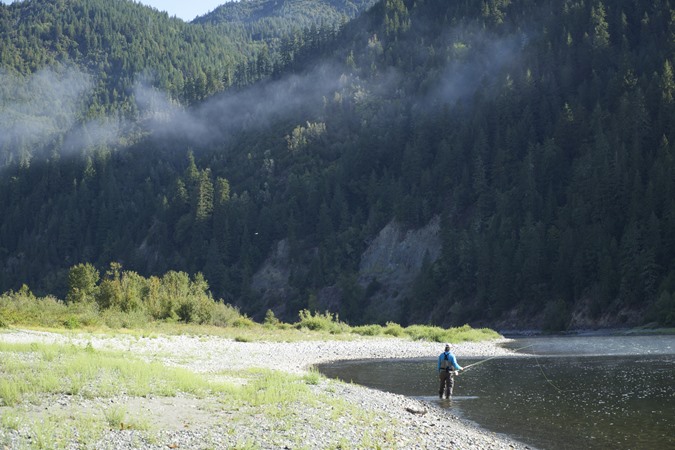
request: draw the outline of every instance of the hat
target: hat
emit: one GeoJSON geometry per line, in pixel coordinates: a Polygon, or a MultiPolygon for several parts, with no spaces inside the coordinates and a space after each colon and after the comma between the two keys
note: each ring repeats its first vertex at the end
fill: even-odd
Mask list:
{"type": "Polygon", "coordinates": [[[445,349],[446,351],[450,350],[450,345],[448,344],[445,345],[445,349]]]}

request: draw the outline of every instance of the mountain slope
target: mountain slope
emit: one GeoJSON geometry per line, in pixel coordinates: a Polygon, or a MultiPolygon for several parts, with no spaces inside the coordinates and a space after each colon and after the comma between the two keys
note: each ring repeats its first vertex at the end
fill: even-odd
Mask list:
{"type": "Polygon", "coordinates": [[[165,110],[165,115],[145,123],[149,136],[123,152],[100,149],[77,161],[53,159],[27,167],[12,167],[0,180],[1,289],[27,282],[35,289],[64,292],[64,270],[76,263],[90,260],[102,268],[115,259],[128,269],[148,274],[169,270],[203,271],[216,294],[256,316],[271,307],[288,318],[302,308],[334,310],[349,322],[385,321],[549,327],[635,324],[653,320],[671,324],[675,307],[675,186],[672,45],[673,9],[660,2],[579,2],[388,0],[380,2],[322,45],[313,47],[292,68],[250,88],[216,96],[187,110],[165,110]],[[397,261],[374,255],[415,239],[437,239],[441,250],[415,259],[412,281],[394,290],[373,264],[397,261]],[[263,267],[278,281],[265,284],[263,267]]]}
{"type": "Polygon", "coordinates": [[[279,36],[281,31],[292,29],[299,29],[322,23],[336,25],[356,17],[374,4],[375,0],[321,0],[317,1],[299,0],[246,0],[248,1],[228,2],[218,7],[211,12],[194,20],[195,23],[210,24],[244,25],[252,34],[263,33],[263,28],[268,28],[268,34],[279,36]]]}
{"type": "MultiPolygon", "coordinates": [[[[3,81],[0,138],[0,167],[15,161],[28,163],[35,155],[72,152],[59,147],[59,141],[68,140],[69,127],[101,128],[101,121],[110,138],[101,139],[107,144],[134,140],[139,131],[135,124],[154,112],[159,97],[167,96],[173,104],[192,105],[222,91],[239,88],[269,77],[294,61],[305,49],[319,45],[329,38],[328,29],[332,30],[340,23],[333,8],[314,8],[302,23],[294,23],[292,29],[274,29],[275,38],[290,42],[282,48],[275,48],[244,30],[234,27],[218,27],[193,23],[189,24],[129,0],[92,0],[58,1],[35,0],[8,5],[0,4],[0,72],[3,81]],[[36,127],[41,133],[26,138],[24,130],[36,127]],[[49,100],[60,95],[65,95],[63,104],[49,100]]],[[[274,16],[256,15],[258,21],[277,20],[277,11],[269,10],[274,16]]],[[[267,23],[260,29],[272,29],[276,25],[267,23]]]]}
{"type": "Polygon", "coordinates": [[[245,60],[246,54],[241,53],[241,42],[203,27],[188,24],[135,2],[124,0],[106,0],[50,1],[36,0],[0,6],[2,65],[5,69],[27,75],[47,66],[70,61],[96,74],[105,74],[97,100],[105,105],[110,101],[103,97],[116,90],[120,96],[133,85],[134,78],[145,74],[156,79],[154,85],[175,94],[182,94],[187,80],[201,72],[214,72],[221,76],[227,66],[233,66],[245,60]]]}

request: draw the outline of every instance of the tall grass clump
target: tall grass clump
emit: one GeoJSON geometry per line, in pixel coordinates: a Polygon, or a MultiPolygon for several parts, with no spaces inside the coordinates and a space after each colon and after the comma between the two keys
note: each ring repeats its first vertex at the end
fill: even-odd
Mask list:
{"type": "Polygon", "coordinates": [[[172,396],[179,392],[188,393],[199,396],[219,388],[211,384],[202,377],[184,369],[178,368],[169,368],[157,362],[146,362],[132,357],[127,353],[100,352],[88,347],[80,347],[72,345],[24,344],[0,344],[0,350],[3,354],[3,369],[0,373],[0,403],[9,406],[19,403],[28,395],[50,394],[57,393],[82,395],[89,398],[100,397],[112,397],[123,391],[132,396],[160,395],[172,396]]]}
{"type": "Polygon", "coordinates": [[[494,339],[501,337],[497,332],[486,328],[474,329],[468,325],[446,329],[437,326],[415,325],[404,328],[405,333],[413,340],[422,340],[434,342],[451,342],[455,343],[462,342],[475,342],[494,339]]]}
{"type": "Polygon", "coordinates": [[[306,329],[314,331],[320,331],[327,332],[331,334],[339,334],[349,331],[350,327],[346,323],[339,321],[338,314],[333,314],[327,311],[323,314],[317,312],[313,314],[313,313],[306,309],[299,312],[299,321],[294,325],[298,329],[306,329]]]}
{"type": "Polygon", "coordinates": [[[412,325],[405,328],[405,334],[413,340],[419,340],[435,342],[441,342],[445,341],[446,330],[440,327],[435,326],[419,325],[412,325]]]}
{"type": "Polygon", "coordinates": [[[365,325],[353,327],[351,328],[351,332],[362,336],[377,336],[383,334],[383,326],[376,324],[371,325],[365,325]]]}
{"type": "Polygon", "coordinates": [[[127,415],[127,410],[125,406],[119,405],[112,405],[104,410],[104,416],[108,426],[114,429],[117,428],[124,428],[125,419],[127,415]]]}
{"type": "Polygon", "coordinates": [[[473,328],[467,324],[460,327],[454,327],[447,330],[447,342],[476,342],[481,341],[501,338],[502,336],[494,330],[487,328],[479,328],[477,329],[473,328]]]}
{"type": "Polygon", "coordinates": [[[395,337],[400,337],[404,335],[405,333],[405,329],[400,325],[396,323],[392,322],[387,322],[385,328],[384,326],[383,332],[386,336],[387,335],[395,337]]]}
{"type": "Polygon", "coordinates": [[[6,429],[11,430],[19,430],[22,424],[26,422],[26,419],[17,413],[12,411],[5,411],[0,417],[0,426],[6,429]]]}
{"type": "Polygon", "coordinates": [[[249,372],[249,379],[244,385],[231,390],[228,394],[236,401],[256,407],[270,405],[275,405],[269,410],[275,412],[281,409],[295,409],[297,402],[311,404],[316,400],[308,386],[320,383],[321,376],[317,371],[301,376],[265,369],[254,369],[249,372]]]}
{"type": "Polygon", "coordinates": [[[321,373],[315,368],[311,368],[303,377],[304,382],[309,385],[318,385],[322,377],[321,373]]]}

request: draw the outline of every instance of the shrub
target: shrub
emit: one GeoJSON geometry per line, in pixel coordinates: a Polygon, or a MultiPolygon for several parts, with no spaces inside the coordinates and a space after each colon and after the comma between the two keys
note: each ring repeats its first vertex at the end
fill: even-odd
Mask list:
{"type": "Polygon", "coordinates": [[[85,304],[81,304],[76,307],[69,308],[76,316],[82,327],[95,327],[101,325],[101,318],[99,313],[97,303],[87,303],[85,304]]]}
{"type": "Polygon", "coordinates": [[[78,264],[70,268],[68,275],[68,280],[69,290],[66,297],[67,303],[75,303],[93,300],[98,290],[97,284],[100,277],[98,270],[90,263],[78,264]]]}
{"type": "Polygon", "coordinates": [[[434,326],[413,325],[405,328],[405,332],[412,340],[422,340],[434,342],[451,342],[478,341],[494,339],[501,337],[498,333],[486,328],[474,329],[468,325],[446,329],[434,326]]]}
{"type": "Polygon", "coordinates": [[[37,298],[25,286],[17,292],[10,291],[0,296],[0,313],[8,323],[50,327],[60,327],[68,314],[68,309],[64,303],[53,297],[37,298]]]}
{"type": "Polygon", "coordinates": [[[128,329],[141,328],[148,325],[149,318],[143,311],[135,311],[125,312],[114,309],[109,309],[101,312],[101,320],[106,326],[112,329],[119,329],[124,328],[128,329]]]}
{"type": "Polygon", "coordinates": [[[382,334],[383,330],[382,326],[375,324],[373,325],[366,325],[354,327],[351,329],[352,333],[358,334],[364,336],[376,336],[382,334]]]}
{"type": "Polygon", "coordinates": [[[422,340],[434,342],[442,342],[446,341],[446,330],[442,328],[435,326],[413,325],[405,328],[405,332],[411,339],[416,340],[422,340]]]}
{"type": "Polygon", "coordinates": [[[4,318],[1,313],[0,315],[0,328],[6,328],[10,325],[9,324],[4,318]]]}
{"type": "Polygon", "coordinates": [[[300,319],[298,323],[295,324],[296,328],[300,329],[304,328],[315,331],[324,331],[332,334],[336,334],[347,331],[350,328],[345,323],[340,322],[337,314],[333,314],[327,311],[323,314],[317,312],[313,314],[308,310],[300,310],[299,315],[300,319]]]}
{"type": "Polygon", "coordinates": [[[404,328],[400,325],[396,323],[392,322],[387,322],[386,326],[383,331],[384,334],[396,337],[400,337],[404,335],[406,333],[405,332],[404,328]]]}
{"type": "Polygon", "coordinates": [[[241,316],[237,318],[232,322],[232,326],[239,328],[251,328],[255,326],[256,324],[253,320],[245,316],[241,316]]]}
{"type": "Polygon", "coordinates": [[[446,333],[446,337],[445,341],[450,342],[454,342],[473,341],[473,342],[499,338],[502,336],[493,330],[486,328],[475,329],[466,324],[465,325],[448,329],[446,333]]]}
{"type": "Polygon", "coordinates": [[[200,309],[199,300],[191,296],[183,298],[179,300],[177,309],[175,311],[179,319],[180,320],[186,323],[195,322],[200,322],[200,309]]]}
{"type": "Polygon", "coordinates": [[[221,302],[214,302],[211,306],[210,324],[216,326],[222,327],[231,326],[239,319],[242,317],[238,309],[230,304],[225,304],[221,302]]]}
{"type": "Polygon", "coordinates": [[[64,327],[67,329],[76,329],[81,327],[81,326],[80,322],[76,316],[70,315],[63,323],[64,327]]]}
{"type": "Polygon", "coordinates": [[[263,324],[269,327],[274,327],[278,326],[280,322],[279,320],[271,309],[268,309],[266,313],[265,318],[263,324]]]}

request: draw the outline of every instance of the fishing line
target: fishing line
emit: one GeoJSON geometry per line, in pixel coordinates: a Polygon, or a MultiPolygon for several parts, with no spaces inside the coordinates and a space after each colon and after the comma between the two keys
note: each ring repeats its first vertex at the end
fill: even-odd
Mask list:
{"type": "MultiPolygon", "coordinates": [[[[562,389],[558,386],[548,377],[544,371],[542,364],[540,363],[538,355],[533,351],[531,353],[534,358],[539,370],[543,377],[545,381],[560,393],[569,392],[575,392],[580,390],[566,389],[562,389]]],[[[505,355],[496,355],[491,357],[490,357],[472,364],[465,366],[463,371],[459,373],[463,373],[470,368],[474,367],[494,359],[502,357],[505,357],[505,355]]],[[[512,351],[515,353],[528,348],[535,346],[537,344],[531,344],[526,346],[515,349],[512,351]]]]}
{"type": "Polygon", "coordinates": [[[556,385],[546,374],[543,369],[543,367],[540,362],[537,354],[533,350],[532,354],[542,375],[546,382],[550,385],[560,393],[579,392],[587,391],[589,389],[563,389],[556,385]]]}
{"type": "MultiPolygon", "coordinates": [[[[462,372],[462,373],[469,369],[469,368],[477,366],[493,359],[500,358],[498,357],[503,357],[506,355],[497,355],[490,357],[472,364],[465,366],[462,372]]],[[[525,346],[514,350],[514,352],[517,352],[524,349],[534,346],[536,344],[530,344],[532,345],[525,346]]]]}
{"type": "Polygon", "coordinates": [[[559,392],[561,393],[565,391],[563,390],[556,385],[549,379],[545,373],[541,364],[540,364],[538,356],[533,352],[531,353],[534,357],[540,371],[546,382],[549,384],[559,392]]]}

